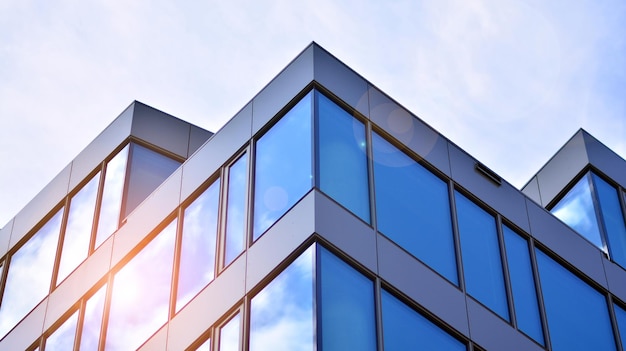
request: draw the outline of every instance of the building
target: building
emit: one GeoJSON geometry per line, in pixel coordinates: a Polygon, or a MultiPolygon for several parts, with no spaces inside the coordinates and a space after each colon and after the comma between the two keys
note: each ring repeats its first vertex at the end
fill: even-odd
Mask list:
{"type": "Polygon", "coordinates": [[[625,350],[626,332],[626,247],[625,212],[626,162],[581,129],[520,191],[417,118],[313,42],[214,135],[135,101],[37,196],[0,231],[0,350],[221,350],[556,350],[625,350]]]}

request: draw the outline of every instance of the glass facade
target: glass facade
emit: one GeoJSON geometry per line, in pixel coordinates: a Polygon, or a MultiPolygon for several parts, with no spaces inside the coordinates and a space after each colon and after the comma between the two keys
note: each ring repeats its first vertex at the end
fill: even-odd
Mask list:
{"type": "Polygon", "coordinates": [[[78,312],[75,312],[56,330],[47,338],[45,345],[45,350],[50,351],[64,351],[74,349],[76,331],[78,319],[78,312]]]}
{"type": "Polygon", "coordinates": [[[220,329],[219,342],[219,346],[218,351],[240,351],[240,335],[241,319],[241,315],[238,313],[223,326],[220,329]]]}
{"type": "Polygon", "coordinates": [[[245,230],[247,182],[248,156],[244,154],[229,168],[226,222],[225,241],[225,251],[224,266],[229,264],[244,250],[246,243],[246,234],[245,230]]]}

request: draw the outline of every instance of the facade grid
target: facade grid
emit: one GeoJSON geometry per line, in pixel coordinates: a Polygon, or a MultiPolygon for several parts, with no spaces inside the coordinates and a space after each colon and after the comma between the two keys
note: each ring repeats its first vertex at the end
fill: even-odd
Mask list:
{"type": "Polygon", "coordinates": [[[0,230],[0,350],[205,350],[214,351],[299,350],[625,350],[626,330],[626,162],[582,129],[519,191],[427,125],[313,42],[215,135],[135,101],[22,211],[0,230]]]}

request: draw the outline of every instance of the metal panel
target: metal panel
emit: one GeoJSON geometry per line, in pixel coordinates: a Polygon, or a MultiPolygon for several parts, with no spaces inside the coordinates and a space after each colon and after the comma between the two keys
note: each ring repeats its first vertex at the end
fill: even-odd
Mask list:
{"type": "Polygon", "coordinates": [[[546,246],[555,253],[570,263],[580,271],[592,279],[600,285],[606,288],[607,283],[602,262],[603,253],[591,243],[530,199],[527,199],[528,213],[531,229],[530,233],[533,237],[546,246]]]}
{"type": "Polygon", "coordinates": [[[336,203],[320,192],[315,191],[315,232],[327,240],[341,250],[356,260],[372,272],[378,273],[377,257],[376,252],[376,237],[373,229],[353,214],[336,203]]]}
{"type": "Polygon", "coordinates": [[[446,175],[450,176],[450,164],[448,156],[448,142],[445,138],[380,91],[375,87],[371,86],[369,89],[370,111],[370,118],[372,122],[382,128],[388,133],[424,159],[436,167],[446,175]]]}
{"type": "Polygon", "coordinates": [[[190,156],[211,137],[214,133],[201,128],[194,125],[190,125],[190,130],[189,143],[188,150],[186,158],[190,156]]]}
{"type": "Polygon", "coordinates": [[[12,229],[13,229],[14,219],[11,219],[4,227],[0,229],[0,257],[2,257],[8,252],[12,229]]]}
{"type": "Polygon", "coordinates": [[[475,169],[477,161],[470,156],[455,145],[449,144],[451,171],[453,180],[476,196],[526,232],[530,229],[526,213],[525,196],[517,189],[505,181],[498,185],[475,169]]]}
{"type": "Polygon", "coordinates": [[[378,234],[378,257],[380,277],[389,283],[430,312],[465,336],[469,337],[469,329],[466,311],[465,295],[455,286],[400,248],[388,239],[378,234]]]}
{"type": "Polygon", "coordinates": [[[623,302],[626,302],[626,271],[625,269],[603,257],[603,263],[606,275],[608,282],[608,287],[610,292],[623,302]]]}
{"type": "Polygon", "coordinates": [[[588,133],[582,131],[582,134],[585,141],[589,162],[613,180],[620,184],[621,186],[626,188],[626,161],[617,154],[588,133]]]}
{"type": "Polygon", "coordinates": [[[168,334],[169,324],[166,324],[158,330],[152,337],[141,346],[140,346],[138,350],[155,351],[163,351],[167,350],[167,340],[168,334]]]}
{"type": "Polygon", "coordinates": [[[521,190],[524,194],[537,203],[541,205],[542,204],[541,197],[539,190],[539,188],[538,181],[536,176],[534,176],[521,190]]]}
{"type": "Polygon", "coordinates": [[[186,159],[188,152],[190,124],[175,117],[136,101],[134,104],[134,110],[131,133],[138,138],[176,154],[186,159]]]}
{"type": "Polygon", "coordinates": [[[313,46],[309,46],[268,84],[252,101],[253,107],[253,114],[252,135],[258,131],[282,109],[305,87],[314,79],[313,72],[313,46]]]}

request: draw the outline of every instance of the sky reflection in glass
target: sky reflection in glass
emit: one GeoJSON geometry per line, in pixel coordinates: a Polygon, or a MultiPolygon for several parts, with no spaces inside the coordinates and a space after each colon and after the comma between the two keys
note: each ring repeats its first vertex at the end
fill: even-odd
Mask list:
{"type": "Polygon", "coordinates": [[[467,293],[491,309],[505,319],[509,321],[509,315],[500,250],[495,218],[470,200],[456,191],[455,197],[465,280],[467,293]]]}
{"type": "Polygon", "coordinates": [[[84,317],[80,345],[80,350],[96,350],[99,342],[105,299],[107,289],[107,285],[104,285],[87,301],[84,313],[84,317]]]}
{"type": "Polygon", "coordinates": [[[367,153],[366,147],[365,126],[346,111],[318,92],[316,92],[317,103],[319,156],[319,183],[320,189],[368,223],[370,219],[367,153]]]}
{"type": "Polygon", "coordinates": [[[8,270],[0,311],[0,339],[11,329],[49,293],[61,224],[63,209],[62,207],[51,219],[21,247],[17,251],[11,258],[8,270]]]}
{"type": "Polygon", "coordinates": [[[593,179],[599,199],[599,202],[607,238],[611,259],[621,265],[622,267],[626,267],[626,224],[620,203],[617,189],[596,175],[592,174],[593,179]]]}
{"type": "Polygon", "coordinates": [[[74,349],[74,344],[77,326],[78,316],[78,310],[46,339],[45,348],[46,351],[65,351],[74,349]]]}
{"type": "Polygon", "coordinates": [[[607,301],[604,296],[537,248],[536,256],[543,296],[545,311],[553,351],[572,351],[603,350],[608,351],[616,349],[611,323],[609,317],[607,301]]]}
{"type": "Polygon", "coordinates": [[[250,317],[250,351],[305,351],[314,349],[314,320],[313,299],[314,285],[313,280],[314,258],[314,245],[308,249],[274,279],[260,292],[251,300],[250,317]]]}
{"type": "Polygon", "coordinates": [[[382,302],[382,315],[384,347],[385,351],[428,350],[434,350],[459,351],[466,350],[466,346],[417,312],[406,305],[386,291],[384,289],[381,294],[382,302]]]}
{"type": "Polygon", "coordinates": [[[218,213],[220,180],[218,179],[185,209],[184,216],[177,293],[176,308],[177,312],[214,278],[218,213]]]}
{"type": "Polygon", "coordinates": [[[128,155],[129,145],[127,145],[113,158],[107,164],[104,183],[103,193],[100,208],[98,225],[95,243],[95,249],[117,229],[119,225],[122,199],[128,155]]]}
{"type": "Polygon", "coordinates": [[[586,238],[597,247],[606,251],[602,242],[598,221],[593,203],[592,191],[590,185],[589,173],[582,177],[578,182],[551,210],[554,215],[586,238]]]}
{"type": "Polygon", "coordinates": [[[300,199],[312,186],[312,130],[311,125],[312,113],[311,92],[304,97],[264,135],[256,142],[256,150],[253,238],[254,241],[262,234],[280,217],[300,199]]]}
{"type": "Polygon", "coordinates": [[[448,185],[403,152],[374,132],[372,138],[373,147],[376,206],[379,231],[452,282],[458,285],[458,278],[450,209],[448,185]]]}
{"type": "Polygon", "coordinates": [[[244,153],[229,169],[226,221],[224,260],[224,266],[228,265],[233,260],[242,252],[245,247],[245,228],[247,183],[248,155],[244,153]]]}
{"type": "Polygon", "coordinates": [[[204,343],[197,348],[196,351],[210,351],[211,349],[211,339],[207,339],[204,343]]]}
{"type": "Polygon", "coordinates": [[[64,236],[58,273],[56,281],[57,285],[71,273],[88,255],[94,216],[100,173],[97,173],[82,189],[71,198],[67,223],[64,236]]]}
{"type": "Polygon", "coordinates": [[[320,289],[321,303],[321,317],[322,328],[321,333],[322,349],[326,351],[342,351],[346,350],[373,351],[377,349],[374,292],[373,282],[331,253],[320,246],[319,253],[321,272],[317,272],[320,277],[318,289],[320,289]]]}
{"type": "Polygon", "coordinates": [[[511,286],[518,328],[530,336],[540,344],[544,345],[544,339],[537,297],[537,292],[533,275],[532,266],[528,241],[507,227],[503,225],[503,234],[505,245],[511,286]]]}
{"type": "Polygon", "coordinates": [[[220,329],[219,351],[239,351],[240,339],[240,314],[238,313],[229,321],[223,326],[220,329]]]}
{"type": "Polygon", "coordinates": [[[170,291],[176,228],[176,221],[173,221],[114,276],[105,350],[124,350],[135,349],[167,321],[168,317],[170,291]]]}

